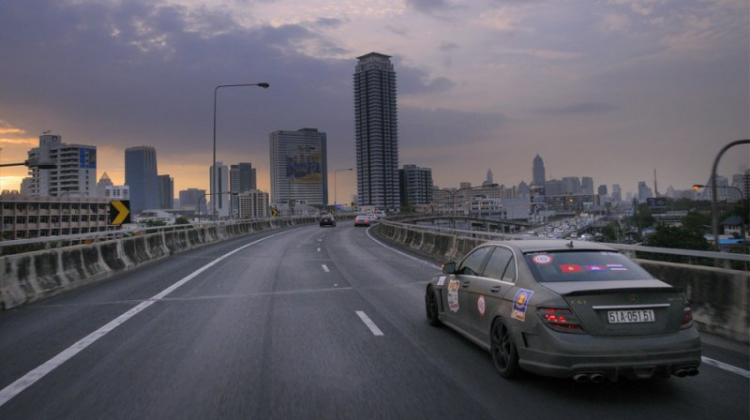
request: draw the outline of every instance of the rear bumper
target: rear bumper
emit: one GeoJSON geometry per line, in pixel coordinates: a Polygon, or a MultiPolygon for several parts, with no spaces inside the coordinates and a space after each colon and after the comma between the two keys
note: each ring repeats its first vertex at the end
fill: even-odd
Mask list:
{"type": "Polygon", "coordinates": [[[643,378],[654,376],[667,376],[685,368],[697,368],[701,362],[701,344],[699,335],[695,327],[674,333],[652,336],[624,337],[600,337],[581,334],[566,334],[546,330],[540,335],[526,335],[522,337],[526,346],[519,346],[520,366],[525,370],[547,376],[560,377],[571,377],[581,373],[602,373],[611,380],[615,380],[620,376],[643,378]]]}

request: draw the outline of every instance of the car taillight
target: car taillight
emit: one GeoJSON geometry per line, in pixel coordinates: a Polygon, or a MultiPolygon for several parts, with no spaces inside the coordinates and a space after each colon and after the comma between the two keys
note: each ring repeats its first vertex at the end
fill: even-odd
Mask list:
{"type": "Polygon", "coordinates": [[[684,309],[681,326],[681,329],[686,329],[692,326],[693,320],[691,308],[685,305],[684,309]]]}
{"type": "Polygon", "coordinates": [[[545,325],[554,330],[557,331],[569,333],[585,333],[585,332],[578,318],[570,309],[550,308],[538,308],[537,313],[545,325]]]}

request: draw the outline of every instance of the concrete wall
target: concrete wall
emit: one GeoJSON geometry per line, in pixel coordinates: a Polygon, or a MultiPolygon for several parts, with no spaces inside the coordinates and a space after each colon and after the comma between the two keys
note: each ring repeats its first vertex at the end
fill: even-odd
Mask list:
{"type": "MultiPolygon", "coordinates": [[[[646,260],[635,260],[655,277],[669,284],[684,289],[689,300],[695,323],[699,330],[742,343],[750,343],[750,272],[646,260]]],[[[459,237],[452,235],[414,230],[403,227],[381,224],[376,229],[376,235],[397,245],[426,256],[443,260],[459,260],[469,251],[485,240],[459,237]]]]}
{"type": "Polygon", "coordinates": [[[188,250],[212,243],[253,233],[289,226],[317,222],[317,218],[312,217],[292,220],[285,219],[251,222],[226,225],[203,226],[185,230],[166,231],[98,243],[0,257],[0,309],[6,310],[69,290],[77,287],[104,279],[114,274],[188,250]]]}

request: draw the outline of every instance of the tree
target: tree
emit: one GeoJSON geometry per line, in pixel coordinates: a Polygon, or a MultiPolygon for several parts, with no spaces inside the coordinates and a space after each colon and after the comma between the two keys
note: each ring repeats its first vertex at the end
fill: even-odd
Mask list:
{"type": "Polygon", "coordinates": [[[601,232],[602,233],[604,242],[619,242],[624,237],[622,229],[618,222],[614,221],[602,227],[601,232]]]}
{"type": "Polygon", "coordinates": [[[648,238],[647,243],[648,246],[683,249],[704,250],[709,250],[709,243],[705,238],[703,233],[692,230],[685,227],[680,227],[664,225],[660,225],[656,227],[656,232],[648,238]]]}
{"type": "Polygon", "coordinates": [[[187,218],[181,216],[176,219],[174,224],[177,225],[191,224],[187,218]]]}
{"type": "Polygon", "coordinates": [[[166,226],[166,222],[161,220],[149,220],[145,223],[147,227],[157,227],[166,226]]]}
{"type": "Polygon", "coordinates": [[[651,212],[647,204],[640,204],[637,208],[635,213],[633,217],[633,224],[641,231],[645,229],[654,225],[656,221],[651,212]]]}
{"type": "Polygon", "coordinates": [[[689,211],[686,216],[681,219],[681,223],[683,227],[702,236],[705,234],[707,228],[710,228],[711,224],[711,218],[709,214],[702,213],[697,211],[689,211]]]}

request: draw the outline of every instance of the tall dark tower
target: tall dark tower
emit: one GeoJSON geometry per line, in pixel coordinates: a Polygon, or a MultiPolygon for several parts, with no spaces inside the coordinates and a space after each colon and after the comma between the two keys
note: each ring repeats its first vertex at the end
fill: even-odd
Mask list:
{"type": "Polygon", "coordinates": [[[532,185],[539,188],[544,188],[545,184],[545,179],[546,179],[544,163],[541,157],[537,154],[533,162],[533,178],[532,185]]]}
{"type": "Polygon", "coordinates": [[[356,151],[358,204],[374,206],[378,209],[398,209],[400,205],[398,161],[398,146],[396,84],[396,75],[389,56],[373,52],[359,57],[354,76],[355,116],[356,151]]]}

